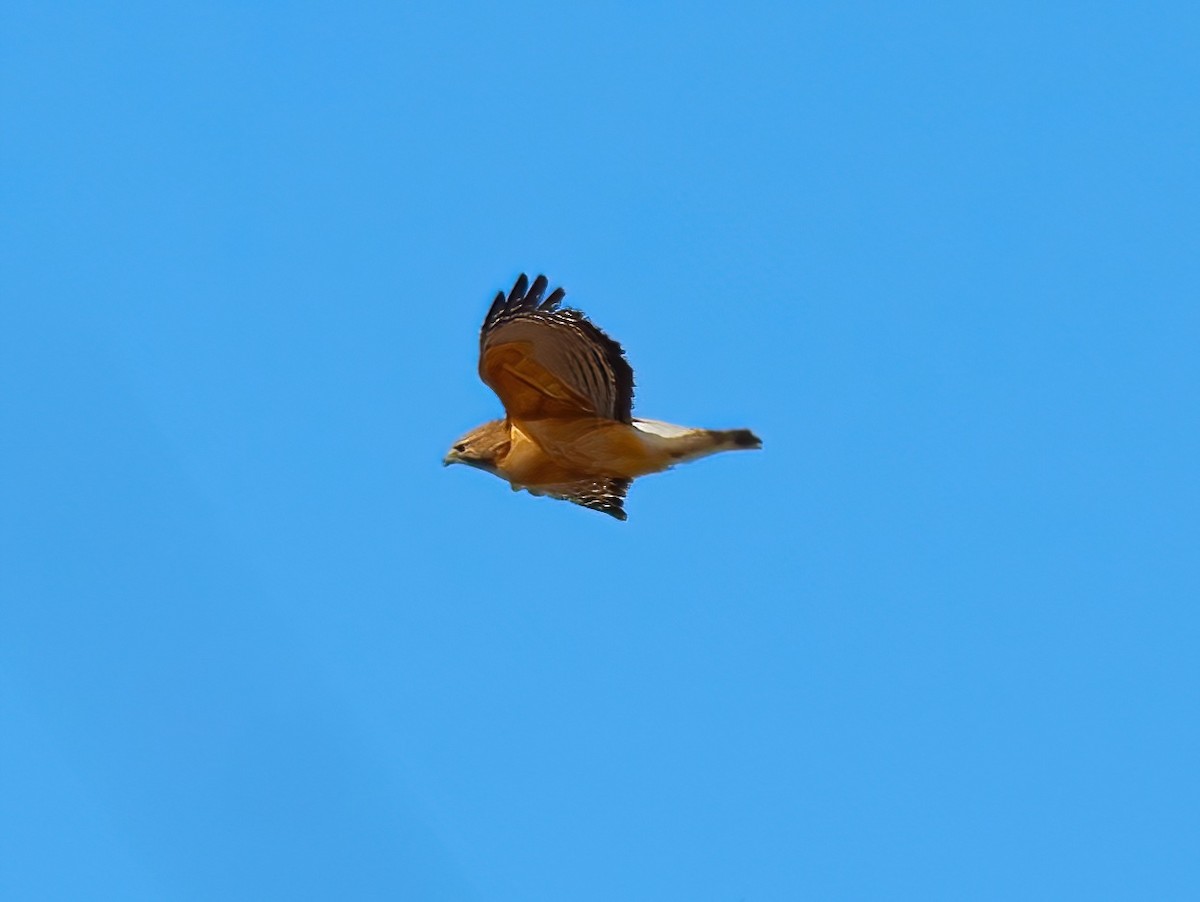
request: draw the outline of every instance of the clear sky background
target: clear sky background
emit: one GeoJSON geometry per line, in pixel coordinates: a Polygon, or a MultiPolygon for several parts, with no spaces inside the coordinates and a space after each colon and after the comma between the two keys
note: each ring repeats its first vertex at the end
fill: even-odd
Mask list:
{"type": "Polygon", "coordinates": [[[6,3],[0,16],[0,897],[13,900],[412,899],[491,900],[1200,899],[1200,17],[1193,4],[407,4],[119,4],[6,3]],[[439,466],[450,441],[500,408],[476,374],[477,330],[491,297],[521,271],[544,272],[627,349],[638,376],[637,413],[688,424],[755,428],[766,450],[710,459],[634,485],[625,524],[573,506],[517,494],[486,473],[439,466]]]}

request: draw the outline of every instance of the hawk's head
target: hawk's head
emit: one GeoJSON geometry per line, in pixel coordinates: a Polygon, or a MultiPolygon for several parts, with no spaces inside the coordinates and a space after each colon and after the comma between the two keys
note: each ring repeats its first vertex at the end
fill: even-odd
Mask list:
{"type": "Polygon", "coordinates": [[[457,462],[495,473],[497,466],[497,458],[501,457],[509,451],[510,441],[509,431],[504,420],[494,420],[477,427],[459,438],[452,446],[443,461],[444,467],[457,462]]]}

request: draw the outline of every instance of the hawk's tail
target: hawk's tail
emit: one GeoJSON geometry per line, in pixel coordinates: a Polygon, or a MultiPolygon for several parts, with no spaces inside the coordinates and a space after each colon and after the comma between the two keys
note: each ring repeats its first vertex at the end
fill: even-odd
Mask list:
{"type": "Polygon", "coordinates": [[[678,426],[657,421],[634,419],[633,426],[648,436],[658,451],[666,456],[666,466],[685,462],[729,450],[762,448],[762,440],[749,429],[719,430],[698,429],[678,426]]]}
{"type": "Polygon", "coordinates": [[[755,449],[762,449],[762,440],[749,429],[736,429],[734,430],[705,430],[713,441],[719,445],[718,450],[755,449]]]}

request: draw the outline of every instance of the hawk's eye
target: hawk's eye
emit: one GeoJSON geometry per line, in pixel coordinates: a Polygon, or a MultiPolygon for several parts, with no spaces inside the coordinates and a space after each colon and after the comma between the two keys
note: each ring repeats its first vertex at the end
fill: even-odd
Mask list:
{"type": "Polygon", "coordinates": [[[466,443],[458,443],[453,448],[454,453],[463,453],[466,449],[466,443]]]}

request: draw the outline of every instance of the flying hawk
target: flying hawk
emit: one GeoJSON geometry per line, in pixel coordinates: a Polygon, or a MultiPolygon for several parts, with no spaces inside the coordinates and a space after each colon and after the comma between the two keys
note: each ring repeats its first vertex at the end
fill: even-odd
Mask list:
{"type": "Polygon", "coordinates": [[[564,500],[626,520],[623,501],[633,479],[720,451],[761,448],[761,440],[747,429],[711,430],[686,427],[632,417],[633,373],[620,345],[591,323],[579,310],[559,306],[566,292],[559,287],[543,299],[549,281],[540,274],[531,285],[522,273],[507,296],[498,292],[481,328],[479,375],[502,401],[507,416],[478,426],[454,442],[443,464],[462,463],[507,479],[513,489],[564,500]]]}

